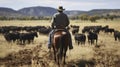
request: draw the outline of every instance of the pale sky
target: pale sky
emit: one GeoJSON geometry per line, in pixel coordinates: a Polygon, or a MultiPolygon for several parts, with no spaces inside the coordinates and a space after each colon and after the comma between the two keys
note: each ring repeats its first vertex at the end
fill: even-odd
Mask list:
{"type": "Polygon", "coordinates": [[[86,11],[94,9],[120,9],[120,0],[0,0],[0,7],[7,7],[17,10],[22,8],[25,7],[40,6],[51,7],[56,8],[60,5],[61,5],[67,10],[85,10],[86,11]]]}

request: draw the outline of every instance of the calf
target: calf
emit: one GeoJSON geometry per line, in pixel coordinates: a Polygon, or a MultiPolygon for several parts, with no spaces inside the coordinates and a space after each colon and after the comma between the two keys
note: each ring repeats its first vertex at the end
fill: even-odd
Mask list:
{"type": "Polygon", "coordinates": [[[85,34],[75,34],[74,39],[76,40],[74,41],[78,43],[79,46],[79,42],[80,43],[85,45],[86,38],[85,34]]]}
{"type": "Polygon", "coordinates": [[[118,31],[114,31],[114,35],[115,41],[119,40],[120,42],[120,32],[118,31]]]}
{"type": "Polygon", "coordinates": [[[93,41],[96,40],[96,44],[97,46],[98,35],[95,33],[90,31],[88,35],[88,42],[92,44],[91,45],[95,42],[93,41]]]}

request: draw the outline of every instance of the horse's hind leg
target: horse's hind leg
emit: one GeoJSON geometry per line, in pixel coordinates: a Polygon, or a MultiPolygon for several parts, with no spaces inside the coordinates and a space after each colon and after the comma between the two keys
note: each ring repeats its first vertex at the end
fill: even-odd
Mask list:
{"type": "Polygon", "coordinates": [[[91,40],[91,46],[93,42],[91,39],[90,42],[91,40]]]}
{"type": "Polygon", "coordinates": [[[54,48],[53,47],[54,53],[54,59],[56,63],[56,53],[54,48]]]}
{"type": "Polygon", "coordinates": [[[66,56],[66,51],[64,54],[64,58],[63,63],[66,64],[66,58],[65,60],[66,56]]]}
{"type": "Polygon", "coordinates": [[[59,66],[60,64],[60,63],[59,60],[60,62],[59,54],[57,54],[57,62],[59,66]]]}
{"type": "Polygon", "coordinates": [[[54,59],[56,63],[56,54],[54,52],[54,59]]]}

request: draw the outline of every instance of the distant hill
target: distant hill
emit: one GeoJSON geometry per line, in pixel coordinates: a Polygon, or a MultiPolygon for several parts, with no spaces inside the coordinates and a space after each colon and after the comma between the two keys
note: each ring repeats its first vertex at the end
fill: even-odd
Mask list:
{"type": "Polygon", "coordinates": [[[69,11],[71,10],[67,11],[65,11],[66,14],[70,16],[80,15],[81,14],[86,13],[86,11],[73,10],[69,11]]]}
{"type": "Polygon", "coordinates": [[[92,10],[91,10],[87,12],[86,13],[86,14],[91,15],[98,15],[111,14],[117,14],[118,15],[119,14],[120,16],[120,9],[94,9],[92,10]]]}
{"type": "Polygon", "coordinates": [[[0,16],[13,17],[17,17],[26,16],[22,14],[17,11],[10,8],[0,7],[0,16]]]}
{"type": "Polygon", "coordinates": [[[17,11],[23,14],[25,14],[29,16],[51,16],[55,13],[57,12],[56,9],[49,7],[44,7],[39,6],[35,7],[32,7],[24,8],[17,11]]]}
{"type": "MultiPolygon", "coordinates": [[[[30,16],[51,16],[55,13],[57,12],[55,8],[47,7],[37,6],[35,7],[31,7],[23,8],[19,10],[16,10],[9,8],[0,7],[0,16],[15,17],[30,16]]],[[[75,10],[71,10],[67,11],[66,9],[65,13],[70,16],[74,16],[83,14],[94,15],[98,15],[111,14],[120,15],[120,9],[92,9],[94,10],[86,11],[75,10]]]]}

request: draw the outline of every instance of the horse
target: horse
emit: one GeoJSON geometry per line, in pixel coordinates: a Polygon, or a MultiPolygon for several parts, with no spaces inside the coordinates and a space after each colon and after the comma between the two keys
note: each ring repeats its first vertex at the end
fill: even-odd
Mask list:
{"type": "Polygon", "coordinates": [[[66,54],[68,47],[69,43],[70,43],[68,38],[69,38],[68,34],[66,34],[68,33],[63,30],[59,29],[60,30],[55,31],[55,33],[54,33],[52,41],[54,43],[52,45],[54,53],[54,58],[55,62],[57,62],[59,66],[61,62],[64,64],[66,64],[66,54]]]}

